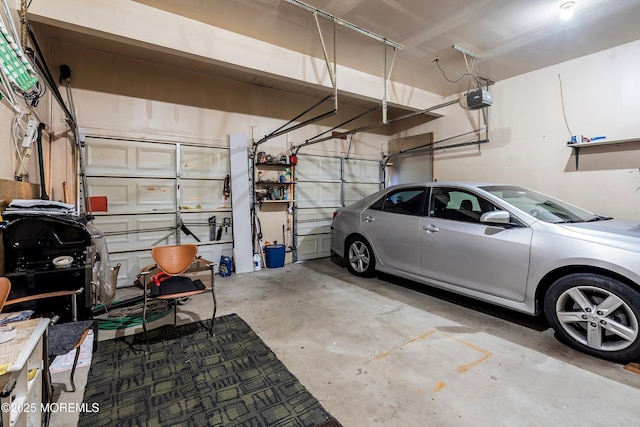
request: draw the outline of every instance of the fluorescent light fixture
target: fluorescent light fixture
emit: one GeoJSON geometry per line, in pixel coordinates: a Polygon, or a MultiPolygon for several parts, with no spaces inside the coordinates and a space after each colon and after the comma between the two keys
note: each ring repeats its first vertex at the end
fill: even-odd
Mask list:
{"type": "Polygon", "coordinates": [[[560,15],[563,20],[567,20],[571,18],[574,12],[575,2],[576,1],[569,1],[562,3],[560,6],[560,15]]]}

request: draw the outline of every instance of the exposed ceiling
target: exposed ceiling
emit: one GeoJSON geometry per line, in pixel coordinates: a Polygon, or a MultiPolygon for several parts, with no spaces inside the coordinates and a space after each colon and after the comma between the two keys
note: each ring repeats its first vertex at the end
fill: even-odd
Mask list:
{"type": "MultiPolygon", "coordinates": [[[[392,69],[393,48],[386,46],[387,64],[392,80],[445,96],[465,91],[475,83],[466,73],[482,76],[495,82],[629,42],[640,39],[640,0],[575,0],[575,15],[567,22],[559,18],[559,6],[566,0],[307,0],[306,4],[402,46],[397,52],[392,69]],[[472,53],[477,59],[463,54],[460,50],[472,53]]],[[[313,14],[307,10],[283,0],[131,0],[318,58],[324,58],[322,46],[313,14]]],[[[110,53],[306,95],[320,99],[327,94],[326,88],[305,86],[273,76],[172,55],[151,48],[105,38],[99,34],[83,34],[49,25],[38,25],[36,31],[44,37],[57,39],[110,53]]],[[[382,77],[385,51],[383,43],[319,15],[318,19],[329,56],[333,59],[334,35],[335,30],[336,62],[341,65],[382,77]]],[[[377,100],[346,99],[341,100],[360,108],[370,108],[377,100]]],[[[391,106],[390,116],[403,116],[408,110],[391,106]]],[[[423,121],[431,118],[424,114],[423,121]]]]}
{"type": "MultiPolygon", "coordinates": [[[[467,90],[471,79],[463,78],[456,84],[448,82],[433,60],[440,57],[439,64],[450,80],[456,80],[467,72],[464,55],[452,47],[456,45],[479,57],[472,69],[473,73],[498,81],[636,40],[640,38],[640,0],[575,0],[574,16],[567,21],[560,19],[560,6],[566,0],[307,0],[306,4],[404,46],[397,54],[391,73],[392,80],[442,95],[449,95],[467,90]]],[[[141,3],[322,59],[322,47],[313,14],[305,9],[281,0],[136,0],[141,3]]],[[[383,44],[346,27],[336,25],[337,63],[375,75],[383,74],[383,44]]],[[[333,48],[333,22],[318,16],[328,50],[333,48]]],[[[388,66],[393,55],[392,48],[387,47],[388,66]]]]}

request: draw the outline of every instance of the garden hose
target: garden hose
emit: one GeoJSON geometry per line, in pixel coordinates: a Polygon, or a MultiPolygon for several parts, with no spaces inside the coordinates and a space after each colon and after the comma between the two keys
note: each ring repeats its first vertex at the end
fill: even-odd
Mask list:
{"type": "MultiPolygon", "coordinates": [[[[143,304],[139,302],[134,305],[111,310],[107,312],[106,317],[95,317],[99,322],[99,329],[106,330],[116,330],[134,326],[138,326],[142,324],[142,318],[143,304]]],[[[171,311],[171,307],[168,301],[160,300],[150,302],[147,306],[147,313],[146,318],[147,322],[153,321],[161,318],[165,316],[171,311]]]]}

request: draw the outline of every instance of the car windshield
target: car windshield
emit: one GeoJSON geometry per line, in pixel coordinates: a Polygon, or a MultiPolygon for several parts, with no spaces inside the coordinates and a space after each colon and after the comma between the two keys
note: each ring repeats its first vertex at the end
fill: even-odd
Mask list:
{"type": "Polygon", "coordinates": [[[516,186],[483,186],[481,188],[490,193],[521,210],[543,221],[551,223],[569,223],[595,221],[609,219],[605,217],[597,215],[567,203],[540,193],[531,190],[516,186]]]}

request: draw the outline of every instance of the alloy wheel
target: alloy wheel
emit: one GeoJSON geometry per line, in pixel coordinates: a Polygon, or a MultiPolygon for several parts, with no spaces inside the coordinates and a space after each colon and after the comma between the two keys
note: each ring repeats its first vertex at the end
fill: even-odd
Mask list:
{"type": "Polygon", "coordinates": [[[356,272],[360,273],[364,273],[368,270],[371,260],[371,256],[368,247],[362,241],[356,240],[350,245],[349,250],[349,262],[352,267],[356,272]]]}
{"type": "Polygon", "coordinates": [[[591,286],[574,286],[561,293],[556,302],[555,308],[557,318],[562,328],[575,340],[595,350],[604,351],[614,351],[623,350],[635,342],[638,335],[638,320],[630,306],[614,293],[602,288],[591,286]]]}

